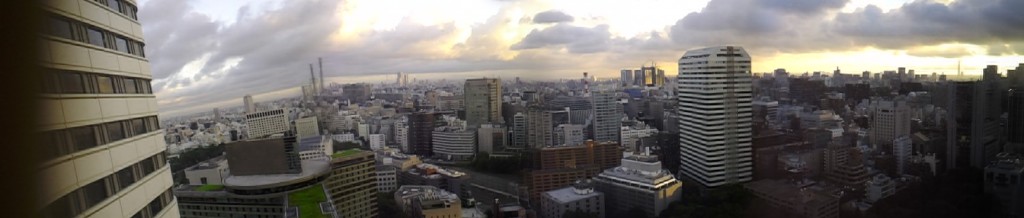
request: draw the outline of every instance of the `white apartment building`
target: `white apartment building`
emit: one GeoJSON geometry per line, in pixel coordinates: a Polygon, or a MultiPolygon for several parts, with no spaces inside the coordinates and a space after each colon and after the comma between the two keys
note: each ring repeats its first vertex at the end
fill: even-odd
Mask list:
{"type": "Polygon", "coordinates": [[[278,133],[289,131],[288,110],[286,109],[276,109],[274,110],[270,110],[253,113],[248,113],[245,115],[248,128],[248,134],[250,138],[259,138],[278,133]]]}
{"type": "Polygon", "coordinates": [[[751,150],[752,120],[751,58],[743,48],[732,46],[719,46],[687,51],[679,60],[679,70],[677,91],[680,143],[681,174],[707,187],[716,187],[733,183],[750,181],[752,176],[752,154],[751,150]]]}
{"type": "Polygon", "coordinates": [[[41,189],[32,198],[40,217],[179,217],[178,206],[171,190],[173,182],[165,153],[164,131],[159,128],[157,101],[152,93],[150,65],[145,55],[143,33],[138,17],[138,3],[134,0],[88,1],[75,0],[40,1],[41,8],[28,8],[24,10],[38,10],[45,15],[38,41],[24,42],[37,44],[40,48],[38,64],[45,71],[37,100],[40,111],[37,123],[31,127],[39,129],[39,144],[22,146],[39,146],[41,163],[32,167],[41,189]]]}

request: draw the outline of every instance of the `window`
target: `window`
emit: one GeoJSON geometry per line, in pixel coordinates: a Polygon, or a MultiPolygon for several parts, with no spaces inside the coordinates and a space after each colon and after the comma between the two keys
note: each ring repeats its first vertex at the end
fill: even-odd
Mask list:
{"type": "Polygon", "coordinates": [[[109,123],[105,124],[105,128],[107,132],[108,140],[111,142],[120,140],[125,138],[125,133],[124,128],[121,122],[112,122],[114,123],[109,123]]]}
{"type": "Polygon", "coordinates": [[[142,175],[148,175],[156,170],[156,166],[155,166],[153,158],[150,158],[139,162],[141,163],[140,167],[142,168],[142,175]]]}
{"type": "Polygon", "coordinates": [[[72,217],[78,213],[80,207],[77,203],[78,196],[78,192],[72,192],[60,198],[48,205],[42,209],[42,217],[53,218],[68,217],[72,217]]]}
{"type": "Polygon", "coordinates": [[[93,206],[101,202],[109,197],[110,193],[105,179],[101,179],[85,186],[81,189],[84,196],[84,208],[88,208],[93,206]]]}
{"type": "Polygon", "coordinates": [[[161,195],[160,197],[158,197],[149,203],[149,210],[150,214],[156,215],[157,214],[163,209],[163,203],[162,201],[163,199],[161,195]]]}
{"type": "Polygon", "coordinates": [[[62,93],[85,93],[85,87],[82,75],[75,73],[60,73],[58,77],[62,93]]]}
{"type": "Polygon", "coordinates": [[[124,78],[126,79],[123,79],[124,89],[125,87],[125,93],[133,94],[137,94],[141,93],[138,88],[135,79],[128,78],[124,78]]]}
{"type": "Polygon", "coordinates": [[[97,28],[93,27],[87,27],[86,30],[87,28],[88,43],[101,47],[105,47],[105,43],[104,34],[102,31],[97,28]]]}
{"type": "Polygon", "coordinates": [[[117,172],[116,175],[118,183],[119,189],[123,189],[133,184],[136,180],[134,172],[134,165],[125,168],[117,172]]]}
{"type": "Polygon", "coordinates": [[[42,75],[41,74],[40,87],[40,91],[43,93],[60,93],[59,84],[59,79],[57,78],[58,74],[55,72],[48,72],[42,75]]]}
{"type": "Polygon", "coordinates": [[[43,146],[38,149],[40,149],[39,154],[41,158],[46,159],[57,157],[66,154],[70,153],[70,148],[67,148],[66,139],[63,134],[63,131],[47,131],[49,132],[44,132],[39,135],[40,138],[39,143],[43,146]]]}
{"type": "Polygon", "coordinates": [[[144,134],[148,132],[143,118],[132,119],[131,123],[134,133],[134,135],[140,135],[144,134]]]}
{"type": "Polygon", "coordinates": [[[60,18],[50,18],[50,34],[59,37],[69,39],[73,39],[71,23],[64,19],[60,18]]]}
{"type": "Polygon", "coordinates": [[[201,184],[205,184],[204,185],[208,183],[207,180],[207,178],[205,177],[201,177],[200,180],[201,184]]]}
{"type": "Polygon", "coordinates": [[[115,38],[116,51],[117,50],[126,53],[130,53],[129,50],[129,45],[128,41],[125,38],[118,36],[113,38],[115,38]]]}
{"type": "Polygon", "coordinates": [[[108,76],[97,76],[97,78],[99,93],[109,94],[114,93],[114,87],[113,80],[108,76]]]}
{"type": "Polygon", "coordinates": [[[98,143],[94,128],[90,126],[85,126],[83,127],[74,128],[69,130],[70,136],[73,142],[73,144],[76,150],[79,151],[94,147],[98,145],[98,143]]]}
{"type": "Polygon", "coordinates": [[[123,12],[121,9],[121,5],[119,4],[119,0],[107,0],[106,2],[107,6],[108,6],[112,9],[119,12],[123,12]]]}
{"type": "Polygon", "coordinates": [[[145,57],[144,48],[144,44],[140,42],[138,42],[136,48],[134,55],[135,54],[141,57],[145,57]]]}

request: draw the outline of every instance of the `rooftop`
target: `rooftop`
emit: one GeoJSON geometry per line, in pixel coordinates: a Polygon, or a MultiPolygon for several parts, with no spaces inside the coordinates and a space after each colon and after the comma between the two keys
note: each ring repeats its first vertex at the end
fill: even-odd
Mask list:
{"type": "Polygon", "coordinates": [[[211,184],[207,184],[205,185],[197,186],[192,190],[197,191],[218,191],[223,190],[224,186],[225,185],[217,185],[211,184]]]}
{"type": "Polygon", "coordinates": [[[329,171],[330,167],[328,162],[323,160],[303,160],[301,162],[302,172],[297,174],[275,174],[239,176],[231,175],[226,178],[224,184],[230,187],[256,187],[280,185],[284,185],[303,181],[326,173],[329,171]]]}
{"type": "Polygon", "coordinates": [[[331,155],[332,158],[342,158],[354,155],[354,154],[358,154],[363,152],[364,150],[353,148],[354,149],[345,150],[337,152],[331,155]]]}
{"type": "Polygon", "coordinates": [[[793,183],[782,180],[773,180],[767,179],[748,183],[744,185],[747,189],[757,192],[763,193],[777,200],[787,202],[790,204],[800,204],[812,207],[820,207],[827,206],[830,201],[838,200],[838,196],[832,193],[838,191],[809,183],[793,183]]]}
{"type": "Polygon", "coordinates": [[[563,188],[545,192],[544,195],[549,197],[554,200],[560,203],[569,203],[580,200],[584,199],[598,196],[603,194],[600,192],[595,191],[587,192],[583,192],[584,194],[577,193],[573,186],[563,188]]]}
{"type": "Polygon", "coordinates": [[[326,195],[324,193],[324,188],[320,185],[316,185],[290,193],[288,195],[288,207],[298,207],[299,212],[298,217],[305,218],[317,218],[326,217],[321,210],[320,206],[321,202],[327,201],[326,195]]]}
{"type": "Polygon", "coordinates": [[[216,157],[201,162],[186,169],[187,170],[191,171],[192,170],[199,170],[212,169],[220,167],[222,165],[226,165],[226,158],[225,154],[220,156],[216,157]]]}

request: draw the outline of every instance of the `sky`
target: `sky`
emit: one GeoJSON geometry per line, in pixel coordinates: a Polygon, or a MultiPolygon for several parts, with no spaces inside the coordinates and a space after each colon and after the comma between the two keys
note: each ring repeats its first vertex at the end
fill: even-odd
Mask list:
{"type": "Polygon", "coordinates": [[[297,87],[309,82],[309,65],[323,57],[324,75],[333,83],[392,81],[396,72],[405,72],[418,79],[485,77],[519,78],[533,80],[581,77],[584,71],[601,78],[617,78],[619,70],[655,63],[671,75],[676,74],[676,61],[687,50],[720,45],[742,46],[752,55],[754,72],[768,72],[780,67],[796,73],[841,69],[844,73],[879,72],[905,66],[919,73],[956,73],[959,61],[965,74],[979,74],[984,65],[998,65],[1001,71],[1024,61],[1024,14],[1016,11],[1024,7],[1024,1],[1014,0],[582,0],[350,0],[139,0],[140,17],[153,74],[153,85],[162,116],[175,116],[220,107],[241,106],[243,96],[251,93],[258,102],[297,93],[297,87]]]}

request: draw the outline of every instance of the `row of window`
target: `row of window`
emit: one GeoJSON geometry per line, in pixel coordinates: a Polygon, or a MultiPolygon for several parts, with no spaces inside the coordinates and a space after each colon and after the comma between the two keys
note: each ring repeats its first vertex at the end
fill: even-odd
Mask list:
{"type": "Polygon", "coordinates": [[[130,218],[151,218],[155,217],[167,206],[174,200],[173,192],[171,188],[168,188],[165,192],[155,198],[142,209],[130,218]]]}
{"type": "Polygon", "coordinates": [[[110,75],[67,70],[50,69],[47,73],[44,74],[40,84],[42,93],[61,94],[152,94],[151,84],[149,79],[110,75]]]}
{"type": "Polygon", "coordinates": [[[62,217],[74,217],[114,195],[166,165],[166,157],[164,153],[159,153],[137,163],[120,170],[115,173],[91,183],[69,193],[46,206],[41,212],[42,217],[53,218],[62,217]]]}
{"type": "Polygon", "coordinates": [[[90,1],[96,2],[98,3],[135,20],[138,20],[137,15],[138,10],[136,6],[126,1],[122,0],[87,0],[90,1]]]}
{"type": "Polygon", "coordinates": [[[156,116],[144,117],[110,122],[65,129],[47,131],[40,133],[40,145],[45,146],[39,149],[39,155],[42,159],[47,160],[120,140],[147,133],[159,130],[158,120],[156,116]]]}
{"type": "MultiPolygon", "coordinates": [[[[727,67],[723,66],[712,66],[708,67],[680,67],[679,70],[687,70],[706,69],[727,69],[727,67]]],[[[746,69],[744,68],[749,68],[749,66],[742,65],[738,65],[733,68],[746,69]]]]}
{"type": "Polygon", "coordinates": [[[81,42],[118,51],[123,53],[141,57],[145,57],[144,50],[144,43],[132,39],[95,26],[71,19],[58,15],[51,15],[48,22],[49,29],[47,33],[53,36],[81,42]]]}

